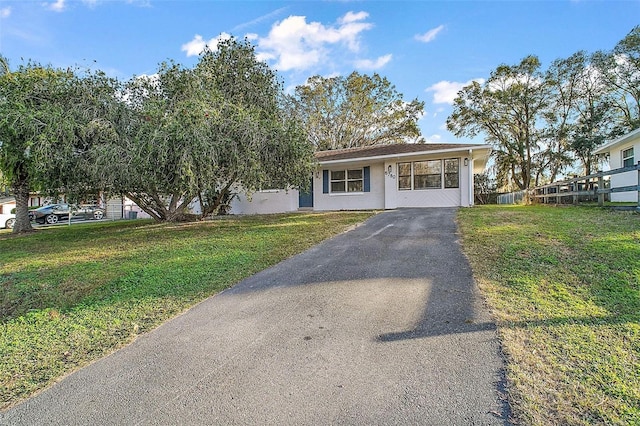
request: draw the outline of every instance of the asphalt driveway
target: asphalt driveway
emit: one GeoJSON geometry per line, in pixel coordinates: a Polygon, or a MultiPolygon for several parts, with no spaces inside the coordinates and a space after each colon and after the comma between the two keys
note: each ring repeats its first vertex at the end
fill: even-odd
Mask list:
{"type": "Polygon", "coordinates": [[[152,424],[279,424],[347,424],[506,425],[509,409],[500,394],[503,384],[503,365],[494,325],[478,294],[466,258],[460,253],[454,209],[405,209],[378,214],[360,226],[239,283],[235,287],[205,301],[119,351],[71,375],[49,389],[0,415],[0,424],[66,425],[85,424],[115,425],[152,424]]]}

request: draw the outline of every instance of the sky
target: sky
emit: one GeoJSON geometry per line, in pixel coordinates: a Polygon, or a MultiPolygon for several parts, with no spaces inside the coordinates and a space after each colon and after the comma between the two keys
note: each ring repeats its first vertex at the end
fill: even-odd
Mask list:
{"type": "Polygon", "coordinates": [[[425,112],[419,123],[422,135],[427,142],[481,143],[483,138],[457,138],[445,128],[456,93],[473,80],[484,81],[500,64],[515,65],[528,55],[538,55],[545,69],[554,59],[565,58],[578,51],[610,50],[635,26],[640,25],[640,0],[581,0],[371,1],[328,0],[324,1],[135,0],[0,0],[0,51],[13,70],[28,60],[63,68],[76,65],[96,69],[123,80],[136,76],[153,74],[160,62],[170,60],[192,67],[205,44],[215,49],[217,39],[231,36],[249,39],[255,46],[259,58],[275,69],[289,92],[312,76],[346,76],[354,71],[366,74],[377,73],[389,80],[406,101],[416,99],[425,102],[425,112]]]}

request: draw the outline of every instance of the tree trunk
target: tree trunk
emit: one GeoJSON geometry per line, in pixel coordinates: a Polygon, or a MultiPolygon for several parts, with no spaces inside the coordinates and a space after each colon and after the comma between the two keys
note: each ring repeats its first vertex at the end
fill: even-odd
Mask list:
{"type": "Polygon", "coordinates": [[[13,185],[13,191],[16,201],[16,219],[13,230],[13,233],[24,233],[33,231],[28,214],[28,210],[29,196],[30,196],[28,180],[26,177],[21,176],[21,179],[13,185]]]}

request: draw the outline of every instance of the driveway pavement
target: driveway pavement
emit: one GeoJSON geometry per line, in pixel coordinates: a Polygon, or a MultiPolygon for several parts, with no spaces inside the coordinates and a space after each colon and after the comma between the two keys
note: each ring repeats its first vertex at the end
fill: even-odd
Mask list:
{"type": "Polygon", "coordinates": [[[454,209],[405,209],[380,213],[360,226],[247,279],[227,291],[205,301],[119,351],[71,375],[49,389],[0,415],[0,424],[23,425],[91,425],[248,424],[299,425],[344,424],[507,425],[508,407],[499,396],[503,385],[503,366],[494,326],[478,294],[466,258],[460,253],[454,209]]]}

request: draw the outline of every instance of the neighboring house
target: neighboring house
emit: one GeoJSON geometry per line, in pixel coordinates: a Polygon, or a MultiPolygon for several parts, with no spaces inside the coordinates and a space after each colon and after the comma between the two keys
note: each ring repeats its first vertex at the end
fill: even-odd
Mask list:
{"type": "MultiPolygon", "coordinates": [[[[636,165],[640,159],[640,128],[639,128],[605,144],[594,152],[594,154],[601,155],[608,155],[610,170],[636,165]]],[[[631,171],[610,176],[611,188],[627,186],[638,185],[638,171],[631,171]]],[[[611,193],[611,201],[618,202],[638,202],[638,191],[623,192],[611,193]]]]}
{"type": "Polygon", "coordinates": [[[240,193],[231,204],[231,214],[247,214],[285,212],[305,209],[317,211],[338,210],[392,209],[402,207],[443,207],[472,206],[474,202],[473,174],[482,173],[485,169],[491,150],[490,145],[464,144],[406,144],[382,145],[358,148],[316,152],[318,164],[312,178],[310,192],[302,193],[294,189],[258,191],[249,198],[240,193]]]}
{"type": "Polygon", "coordinates": [[[12,211],[16,206],[15,198],[11,196],[5,196],[7,197],[0,196],[0,214],[10,214],[12,211]]]}

